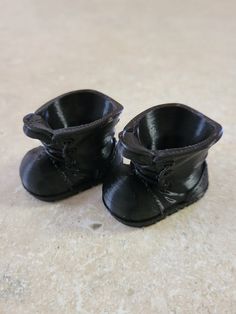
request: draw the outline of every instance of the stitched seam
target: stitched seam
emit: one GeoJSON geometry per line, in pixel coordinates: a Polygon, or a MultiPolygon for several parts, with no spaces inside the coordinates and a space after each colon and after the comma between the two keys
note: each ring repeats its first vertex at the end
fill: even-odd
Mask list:
{"type": "Polygon", "coordinates": [[[71,181],[70,181],[68,177],[65,173],[65,172],[60,169],[57,165],[54,159],[49,157],[53,165],[56,170],[60,175],[63,179],[66,184],[69,188],[71,190],[73,190],[73,186],[71,181]]]}
{"type": "Polygon", "coordinates": [[[142,181],[146,188],[147,192],[149,192],[152,196],[155,202],[158,206],[160,208],[161,214],[163,217],[164,215],[164,207],[162,203],[152,190],[148,185],[147,182],[146,182],[140,177],[139,179],[142,181]]]}

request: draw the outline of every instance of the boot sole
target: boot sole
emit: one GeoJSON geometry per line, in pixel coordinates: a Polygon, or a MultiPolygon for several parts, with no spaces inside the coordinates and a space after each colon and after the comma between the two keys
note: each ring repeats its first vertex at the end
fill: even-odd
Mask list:
{"type": "Polygon", "coordinates": [[[208,182],[208,177],[207,164],[205,163],[204,169],[198,185],[191,191],[189,193],[186,198],[186,201],[175,205],[167,209],[165,214],[163,215],[158,215],[146,220],[137,221],[127,220],[124,219],[116,215],[112,212],[110,210],[106,204],[103,196],[103,200],[104,204],[112,216],[118,220],[120,222],[126,225],[133,227],[143,227],[151,225],[157,222],[166,218],[166,217],[171,215],[186,207],[187,207],[201,199],[203,197],[207,190],[209,185],[208,182]]]}
{"type": "Polygon", "coordinates": [[[77,187],[74,187],[73,190],[66,191],[66,192],[54,195],[44,196],[33,193],[29,190],[23,185],[26,191],[33,196],[38,199],[42,201],[48,202],[52,202],[62,200],[74,195],[75,195],[88,189],[96,186],[102,183],[102,180],[97,181],[93,180],[93,182],[87,182],[83,184],[81,184],[77,187]]]}
{"type": "Polygon", "coordinates": [[[201,199],[204,195],[207,189],[202,194],[197,197],[190,200],[188,202],[180,203],[176,206],[174,206],[168,209],[168,212],[165,213],[165,215],[159,215],[151,218],[151,219],[139,221],[129,221],[122,218],[116,215],[110,211],[105,202],[103,198],[103,201],[106,207],[112,216],[120,222],[128,226],[135,227],[140,227],[138,228],[149,226],[158,222],[186,207],[187,207],[201,199]]]}

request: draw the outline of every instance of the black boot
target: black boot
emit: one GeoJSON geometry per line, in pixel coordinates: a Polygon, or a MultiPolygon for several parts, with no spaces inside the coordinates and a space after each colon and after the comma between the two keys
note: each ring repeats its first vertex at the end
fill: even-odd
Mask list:
{"type": "Polygon", "coordinates": [[[24,117],[24,131],[27,136],[41,140],[44,146],[37,147],[28,152],[23,159],[20,168],[20,175],[24,188],[37,198],[47,201],[52,201],[61,199],[77,193],[101,182],[109,168],[120,163],[121,159],[119,155],[115,155],[115,149],[114,128],[118,121],[119,116],[123,108],[121,105],[109,97],[99,92],[91,90],[81,90],[64,94],[48,102],[35,112],[24,117]]]}
{"type": "Polygon", "coordinates": [[[187,106],[179,104],[165,104],[148,109],[134,118],[119,135],[119,143],[117,149],[127,158],[131,160],[130,165],[121,164],[108,176],[103,185],[103,199],[104,203],[113,216],[125,224],[138,227],[150,225],[183,208],[195,202],[203,196],[208,186],[208,176],[206,159],[209,148],[218,141],[222,134],[222,128],[219,124],[193,109],[187,106]]]}

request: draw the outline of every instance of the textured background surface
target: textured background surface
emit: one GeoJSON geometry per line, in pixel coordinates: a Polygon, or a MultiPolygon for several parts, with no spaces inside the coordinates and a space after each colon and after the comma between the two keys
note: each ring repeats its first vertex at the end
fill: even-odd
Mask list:
{"type": "Polygon", "coordinates": [[[235,275],[236,229],[235,187],[236,49],[236,1],[219,0],[209,1],[127,1],[107,1],[26,0],[18,1],[0,0],[0,136],[1,140],[0,213],[0,313],[83,313],[136,313],[187,313],[236,313],[235,275]],[[61,202],[49,204],[38,201],[25,192],[18,177],[18,167],[24,153],[39,142],[25,138],[22,131],[22,117],[50,99],[64,92],[82,88],[93,88],[103,91],[124,105],[125,109],[118,127],[118,132],[136,114],[153,105],[168,102],[181,102],[190,105],[223,124],[225,133],[220,142],[212,148],[209,155],[210,187],[204,199],[161,222],[146,229],[132,229],[117,222],[109,215],[102,203],[100,186],[61,202]]]}

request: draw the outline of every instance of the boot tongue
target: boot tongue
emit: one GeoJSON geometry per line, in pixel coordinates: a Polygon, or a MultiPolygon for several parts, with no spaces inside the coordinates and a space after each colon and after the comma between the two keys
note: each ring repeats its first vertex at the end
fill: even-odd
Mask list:
{"type": "Polygon", "coordinates": [[[51,140],[53,136],[53,131],[49,126],[45,120],[39,115],[34,113],[30,113],[23,118],[24,125],[23,128],[25,134],[30,137],[33,138],[41,140],[43,142],[47,143],[51,142],[51,140]]]}

